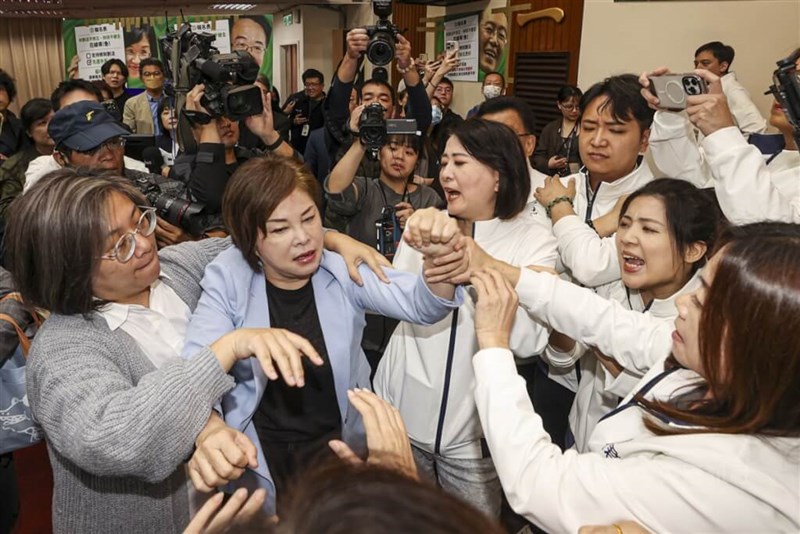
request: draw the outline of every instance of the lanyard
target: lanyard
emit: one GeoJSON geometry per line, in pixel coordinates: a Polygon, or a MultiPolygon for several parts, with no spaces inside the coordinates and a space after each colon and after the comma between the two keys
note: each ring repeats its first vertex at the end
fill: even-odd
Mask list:
{"type": "MultiPolygon", "coordinates": [[[[389,207],[388,199],[387,199],[384,188],[385,186],[379,177],[377,180],[379,185],[379,190],[381,193],[383,200],[384,207],[389,207]]],[[[408,201],[409,204],[411,204],[410,197],[410,193],[408,193],[408,182],[406,181],[400,202],[408,201]]]]}

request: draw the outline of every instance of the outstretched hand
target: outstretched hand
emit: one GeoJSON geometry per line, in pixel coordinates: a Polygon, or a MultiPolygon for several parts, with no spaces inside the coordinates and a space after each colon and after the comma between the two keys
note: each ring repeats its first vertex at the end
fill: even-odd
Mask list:
{"type": "MultiPolygon", "coordinates": [[[[368,453],[367,463],[385,466],[398,471],[408,477],[416,479],[418,475],[406,429],[399,411],[393,406],[370,391],[362,389],[348,390],[348,398],[353,406],[361,414],[366,432],[367,437],[368,453]]],[[[364,462],[352,450],[347,444],[339,440],[331,440],[328,445],[341,459],[358,466],[364,462]]]]}

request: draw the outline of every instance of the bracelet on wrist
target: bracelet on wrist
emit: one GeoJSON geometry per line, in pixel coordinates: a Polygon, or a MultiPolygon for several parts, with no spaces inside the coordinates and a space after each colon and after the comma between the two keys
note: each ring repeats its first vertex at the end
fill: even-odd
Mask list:
{"type": "Polygon", "coordinates": [[[568,202],[572,208],[574,207],[573,200],[568,196],[560,196],[550,201],[545,207],[546,216],[551,219],[551,212],[553,207],[558,204],[564,202],[568,202]]]}
{"type": "Polygon", "coordinates": [[[407,73],[412,71],[415,67],[414,63],[410,62],[408,66],[404,68],[400,66],[400,62],[397,62],[396,67],[399,73],[400,73],[404,75],[407,73]]]}
{"type": "Polygon", "coordinates": [[[279,133],[277,139],[277,140],[271,144],[270,145],[266,145],[266,150],[271,151],[273,151],[277,149],[283,143],[283,139],[279,133]]]}

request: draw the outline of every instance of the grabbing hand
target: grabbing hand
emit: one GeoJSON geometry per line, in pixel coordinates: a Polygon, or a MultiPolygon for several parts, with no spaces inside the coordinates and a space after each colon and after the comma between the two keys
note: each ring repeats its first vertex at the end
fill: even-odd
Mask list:
{"type": "Polygon", "coordinates": [[[567,186],[564,186],[561,180],[557,177],[546,177],[544,186],[535,189],[535,199],[544,207],[548,206],[551,202],[557,198],[565,196],[573,200],[576,195],[576,187],[574,178],[570,178],[567,186]]]}
{"type": "Polygon", "coordinates": [[[185,105],[186,109],[190,111],[200,111],[208,114],[208,111],[202,106],[201,101],[204,95],[204,91],[205,87],[203,83],[196,85],[187,93],[185,105]]]}
{"type": "Polygon", "coordinates": [[[241,477],[246,467],[257,468],[257,456],[256,447],[246,435],[228,426],[214,412],[205,428],[196,439],[196,449],[188,464],[190,477],[197,490],[206,493],[210,492],[215,488],[226,484],[241,477]]]}
{"type": "Polygon", "coordinates": [[[263,517],[262,507],[266,499],[266,489],[257,489],[249,498],[245,488],[239,488],[228,500],[223,507],[219,509],[225,496],[224,492],[219,492],[208,500],[200,509],[187,526],[183,534],[221,534],[230,532],[255,531],[261,531],[269,525],[274,519],[263,517]]]}
{"type": "Polygon", "coordinates": [[[220,354],[216,348],[218,342],[229,342],[229,349],[237,360],[255,356],[259,361],[266,376],[271,380],[277,380],[280,374],[288,386],[304,387],[304,374],[302,362],[302,358],[307,357],[314,365],[323,365],[323,360],[308,340],[290,331],[276,328],[254,328],[252,329],[239,329],[222,338],[211,347],[215,353],[220,354]]]}
{"type": "MultiPolygon", "coordinates": [[[[418,477],[416,467],[404,423],[398,410],[393,406],[368,390],[360,389],[348,390],[348,398],[350,402],[362,416],[363,422],[367,437],[368,455],[367,463],[381,465],[395,470],[413,479],[418,477]]],[[[331,440],[328,446],[342,459],[355,465],[364,463],[342,440],[331,440]]]]}
{"type": "Polygon", "coordinates": [[[357,285],[363,286],[363,281],[357,269],[362,263],[367,265],[381,281],[387,284],[391,282],[383,271],[383,267],[391,267],[391,263],[377,250],[346,235],[333,231],[326,231],[324,237],[324,245],[326,249],[340,254],[346,263],[350,277],[357,285]]]}
{"type": "Polygon", "coordinates": [[[686,111],[690,121],[702,132],[704,136],[708,136],[720,129],[736,125],[727,102],[727,99],[722,90],[721,81],[719,77],[707,70],[697,69],[693,72],[705,80],[708,90],[707,94],[688,96],[686,111]]]}
{"type": "Polygon", "coordinates": [[[414,248],[418,249],[433,244],[444,244],[449,242],[456,236],[461,234],[457,221],[449,216],[446,211],[431,207],[417,210],[409,217],[405,224],[404,241],[414,248]]]}
{"type": "Polygon", "coordinates": [[[518,297],[513,287],[498,271],[491,269],[474,272],[470,280],[476,295],[474,325],[480,349],[497,347],[504,348],[509,348],[510,333],[513,325],[518,303],[518,297]]]}

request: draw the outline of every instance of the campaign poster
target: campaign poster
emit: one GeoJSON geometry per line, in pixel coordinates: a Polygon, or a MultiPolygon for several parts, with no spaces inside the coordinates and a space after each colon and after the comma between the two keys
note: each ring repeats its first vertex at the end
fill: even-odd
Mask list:
{"type": "Polygon", "coordinates": [[[456,43],[458,50],[459,65],[447,75],[452,81],[478,81],[479,60],[478,39],[478,14],[444,22],[445,45],[450,42],[456,43]]]}
{"type": "Polygon", "coordinates": [[[77,27],[75,31],[76,53],[78,57],[78,77],[91,81],[101,79],[101,67],[108,59],[124,57],[124,49],[123,32],[120,24],[101,24],[77,27]]]}
{"type": "Polygon", "coordinates": [[[506,7],[506,0],[492,0],[459,5],[457,13],[445,15],[444,30],[436,33],[436,44],[437,56],[444,53],[446,37],[449,29],[456,36],[464,37],[470,47],[466,57],[460,48],[459,58],[463,60],[458,68],[466,71],[457,78],[450,78],[465,81],[482,81],[488,72],[499,72],[505,76],[507,67],[510,42],[511,21],[505,10],[495,11],[506,7]],[[471,72],[470,67],[474,68],[475,61],[477,61],[477,76],[467,78],[466,72],[471,72]],[[450,23],[461,22],[457,27],[450,23]]]}
{"type": "MultiPolygon", "coordinates": [[[[118,58],[125,63],[129,72],[127,88],[140,89],[144,87],[139,75],[139,65],[143,59],[153,56],[162,60],[158,41],[179,24],[178,17],[155,17],[150,18],[96,19],[63,19],[62,24],[62,35],[64,40],[65,62],[67,69],[77,55],[79,63],[79,76],[86,79],[100,79],[100,68],[107,59],[118,58]],[[102,39],[103,48],[90,47],[92,65],[84,64],[88,61],[84,47],[87,42],[78,40],[92,34],[91,29],[96,27],[115,27],[117,33],[112,47],[112,39],[102,39]],[[79,56],[79,43],[84,54],[79,56]],[[122,46],[118,45],[121,32],[122,46]],[[103,52],[103,56],[95,55],[103,52]]],[[[272,15],[253,15],[255,16],[219,17],[189,16],[184,19],[194,27],[216,35],[215,47],[223,54],[236,50],[247,50],[259,65],[261,73],[272,79],[272,15]]]]}

